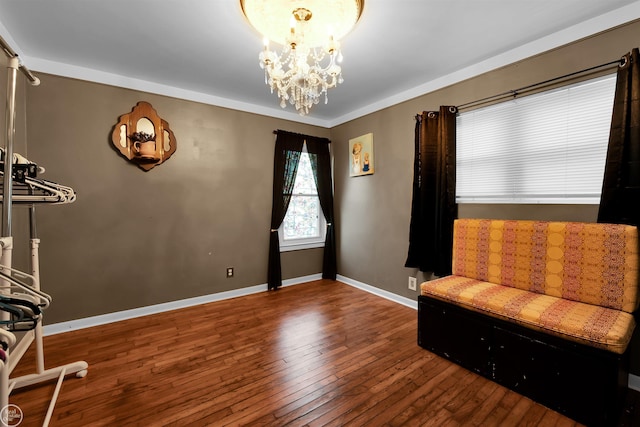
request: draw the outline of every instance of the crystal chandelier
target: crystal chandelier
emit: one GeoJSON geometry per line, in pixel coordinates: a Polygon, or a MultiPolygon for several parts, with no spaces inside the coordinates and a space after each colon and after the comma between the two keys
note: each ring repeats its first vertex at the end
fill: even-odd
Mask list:
{"type": "Polygon", "coordinates": [[[319,103],[320,98],[324,96],[324,103],[328,102],[328,90],[343,82],[340,64],[342,57],[339,40],[351,30],[361,15],[364,0],[240,0],[243,12],[251,24],[264,38],[264,50],[259,54],[260,67],[265,71],[265,82],[270,88],[272,93],[276,91],[282,108],[286,107],[287,101],[294,106],[300,115],[307,115],[312,106],[319,103]],[[269,46],[270,40],[283,46],[281,53],[273,52],[269,46]]]}

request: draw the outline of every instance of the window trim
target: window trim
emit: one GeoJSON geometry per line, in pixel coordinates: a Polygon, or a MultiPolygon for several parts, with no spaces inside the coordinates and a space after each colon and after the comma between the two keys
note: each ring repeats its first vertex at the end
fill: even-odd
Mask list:
{"type": "MultiPolygon", "coordinates": [[[[315,197],[318,199],[319,213],[319,223],[320,237],[312,237],[291,239],[285,240],[284,235],[284,219],[278,230],[280,252],[286,252],[324,247],[326,238],[326,220],[320,204],[319,196],[316,189],[316,194],[292,194],[291,198],[296,196],[307,197],[315,197]]],[[[302,153],[308,153],[305,141],[303,148],[302,153]]]]}

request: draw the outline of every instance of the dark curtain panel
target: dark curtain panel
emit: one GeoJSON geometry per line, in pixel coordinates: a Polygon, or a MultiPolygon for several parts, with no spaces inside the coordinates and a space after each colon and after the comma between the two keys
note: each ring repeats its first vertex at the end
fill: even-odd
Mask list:
{"type": "Polygon", "coordinates": [[[431,272],[438,276],[451,274],[451,254],[453,238],[453,222],[457,215],[457,206],[455,202],[455,170],[456,160],[455,145],[456,117],[457,111],[456,107],[441,106],[439,112],[424,112],[416,117],[413,193],[408,254],[405,266],[431,272]]]}
{"type": "Polygon", "coordinates": [[[304,139],[295,134],[279,131],[278,130],[275,147],[272,209],[268,269],[268,290],[274,290],[282,285],[282,279],[278,229],[282,223],[288,208],[294,185],[301,152],[303,147],[304,139]]]}
{"type": "Polygon", "coordinates": [[[635,49],[623,57],[623,62],[618,70],[611,128],[605,168],[603,186],[598,216],[598,222],[605,223],[619,223],[640,226],[640,209],[638,201],[640,200],[640,78],[639,49],[635,49]]]}
{"type": "Polygon", "coordinates": [[[334,214],[333,187],[331,169],[331,159],[329,149],[329,139],[308,137],[306,140],[307,144],[307,150],[309,154],[321,206],[327,225],[325,242],[324,247],[322,277],[326,279],[336,280],[337,272],[336,247],[335,237],[334,214]]]}

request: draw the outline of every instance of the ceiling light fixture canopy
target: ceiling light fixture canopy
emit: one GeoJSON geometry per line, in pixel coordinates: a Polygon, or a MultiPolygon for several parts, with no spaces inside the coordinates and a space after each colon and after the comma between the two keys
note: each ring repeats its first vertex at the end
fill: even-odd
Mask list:
{"type": "Polygon", "coordinates": [[[272,94],[276,90],[282,108],[286,107],[287,101],[294,106],[300,115],[307,115],[312,106],[319,103],[319,99],[323,94],[325,105],[328,101],[327,90],[343,82],[340,64],[342,57],[339,40],[351,30],[358,20],[362,12],[364,0],[240,0],[243,12],[250,23],[264,38],[264,47],[259,56],[260,65],[265,71],[265,83],[270,86],[272,94]],[[281,54],[271,50],[269,46],[270,40],[283,46],[281,54]]]}

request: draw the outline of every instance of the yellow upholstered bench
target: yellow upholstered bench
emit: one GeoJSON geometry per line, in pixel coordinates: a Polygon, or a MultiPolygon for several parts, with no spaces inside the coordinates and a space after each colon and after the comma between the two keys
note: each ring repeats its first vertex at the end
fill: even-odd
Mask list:
{"type": "Polygon", "coordinates": [[[419,300],[419,344],[587,424],[615,424],[617,406],[626,388],[628,356],[626,351],[635,327],[634,313],[638,308],[638,230],[634,226],[590,223],[460,219],[454,223],[452,275],[423,283],[419,300]],[[560,394],[572,393],[566,403],[560,394]],[[555,394],[549,387],[564,391],[555,394]],[[611,396],[603,398],[604,389],[611,396]]]}

